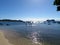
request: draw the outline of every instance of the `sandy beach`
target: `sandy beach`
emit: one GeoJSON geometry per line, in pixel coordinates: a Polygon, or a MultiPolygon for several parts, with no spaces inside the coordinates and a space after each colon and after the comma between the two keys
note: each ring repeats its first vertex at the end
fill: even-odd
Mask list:
{"type": "Polygon", "coordinates": [[[38,44],[33,44],[31,41],[31,40],[21,37],[15,32],[12,31],[8,31],[4,30],[6,31],[3,30],[1,31],[0,32],[0,45],[36,45],[38,44]]]}
{"type": "Polygon", "coordinates": [[[14,45],[10,43],[9,43],[7,39],[5,37],[2,31],[0,31],[0,45],[14,45]]]}

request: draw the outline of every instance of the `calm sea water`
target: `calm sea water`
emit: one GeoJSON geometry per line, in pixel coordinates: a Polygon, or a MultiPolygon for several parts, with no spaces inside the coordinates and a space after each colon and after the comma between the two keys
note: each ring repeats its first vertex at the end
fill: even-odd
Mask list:
{"type": "Polygon", "coordinates": [[[41,45],[60,45],[60,24],[46,25],[48,24],[40,24],[36,25],[29,25],[31,26],[23,25],[16,25],[12,26],[14,25],[8,26],[0,26],[0,30],[11,30],[12,32],[12,30],[17,32],[18,33],[22,35],[22,37],[29,38],[31,40],[33,41],[31,42],[41,45]],[[42,43],[43,44],[40,43],[41,41],[42,43]]]}

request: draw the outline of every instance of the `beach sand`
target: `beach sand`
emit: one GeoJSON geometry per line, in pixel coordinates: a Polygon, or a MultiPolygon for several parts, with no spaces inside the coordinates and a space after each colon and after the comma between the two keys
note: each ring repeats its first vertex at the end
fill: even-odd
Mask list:
{"type": "Polygon", "coordinates": [[[10,43],[9,43],[7,39],[5,37],[2,31],[0,31],[0,45],[14,45],[10,43]]]}
{"type": "Polygon", "coordinates": [[[0,45],[36,45],[38,44],[33,44],[32,41],[26,38],[22,37],[19,36],[21,35],[13,31],[2,30],[1,32],[0,30],[0,45]]]}
{"type": "Polygon", "coordinates": [[[14,31],[5,31],[7,30],[3,31],[5,36],[9,41],[11,43],[15,45],[33,45],[31,41],[30,40],[20,36],[20,34],[19,34],[14,31]]]}

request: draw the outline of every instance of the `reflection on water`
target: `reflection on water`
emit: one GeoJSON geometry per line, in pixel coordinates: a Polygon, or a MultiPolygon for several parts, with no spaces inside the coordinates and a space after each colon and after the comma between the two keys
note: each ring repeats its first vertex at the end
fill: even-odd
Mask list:
{"type": "Polygon", "coordinates": [[[38,42],[38,37],[37,36],[39,35],[37,31],[36,33],[35,31],[31,33],[31,38],[33,43],[41,45],[43,44],[40,42],[38,42]]]}
{"type": "Polygon", "coordinates": [[[22,26],[18,25],[14,26],[0,26],[1,31],[2,30],[6,30],[15,31],[23,37],[26,38],[30,39],[31,41],[37,45],[60,45],[60,25],[53,25],[55,26],[51,25],[45,25],[41,24],[40,26],[35,26],[37,25],[33,26],[29,25],[31,26],[22,26]]]}

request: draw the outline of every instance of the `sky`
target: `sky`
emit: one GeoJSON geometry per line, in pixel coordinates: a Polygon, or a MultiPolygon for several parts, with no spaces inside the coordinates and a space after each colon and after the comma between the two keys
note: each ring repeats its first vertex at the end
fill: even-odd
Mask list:
{"type": "Polygon", "coordinates": [[[52,19],[60,20],[60,15],[59,17],[60,12],[56,11],[56,7],[57,6],[53,5],[54,0],[0,0],[0,19],[14,19],[27,20],[38,21],[39,20],[43,21],[41,20],[52,19]]]}

